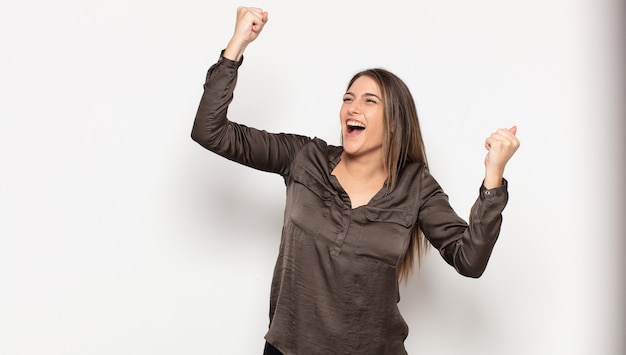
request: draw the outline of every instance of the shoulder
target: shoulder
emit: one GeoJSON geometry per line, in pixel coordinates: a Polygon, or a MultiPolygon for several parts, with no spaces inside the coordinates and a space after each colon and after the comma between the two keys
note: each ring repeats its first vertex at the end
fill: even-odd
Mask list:
{"type": "Polygon", "coordinates": [[[337,146],[330,145],[324,140],[316,137],[313,138],[303,146],[298,155],[294,161],[297,165],[302,165],[319,164],[327,166],[329,162],[333,160],[341,154],[342,148],[337,146]]]}
{"type": "Polygon", "coordinates": [[[340,156],[342,151],[342,147],[330,145],[322,139],[316,137],[311,139],[299,149],[289,168],[289,173],[285,175],[285,179],[290,180],[294,175],[298,175],[298,171],[305,171],[309,174],[315,175],[318,179],[325,180],[329,179],[331,168],[336,163],[340,156]]]}
{"type": "Polygon", "coordinates": [[[409,162],[399,171],[398,180],[400,182],[404,181],[411,182],[415,182],[416,180],[420,180],[426,175],[431,175],[427,164],[422,162],[409,162]]]}
{"type": "Polygon", "coordinates": [[[434,194],[438,192],[443,192],[440,185],[431,173],[427,164],[420,162],[412,162],[407,164],[399,173],[396,190],[402,193],[410,195],[420,200],[427,196],[434,194]]]}

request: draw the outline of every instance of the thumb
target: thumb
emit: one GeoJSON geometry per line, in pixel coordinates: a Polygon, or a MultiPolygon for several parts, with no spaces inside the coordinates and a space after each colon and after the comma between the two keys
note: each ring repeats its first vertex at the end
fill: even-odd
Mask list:
{"type": "Polygon", "coordinates": [[[516,135],[517,130],[517,126],[515,125],[513,126],[508,130],[514,135],[516,135]]]}

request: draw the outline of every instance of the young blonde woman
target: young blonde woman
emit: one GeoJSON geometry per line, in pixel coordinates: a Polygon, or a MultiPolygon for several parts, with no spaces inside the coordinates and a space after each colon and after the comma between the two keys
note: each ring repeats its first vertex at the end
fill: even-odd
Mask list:
{"type": "Polygon", "coordinates": [[[434,246],[446,261],[462,275],[478,278],[483,272],[500,231],[502,211],[508,200],[506,181],[503,177],[505,166],[519,146],[515,128],[499,129],[486,139],[485,177],[467,223],[453,211],[444,192],[429,172],[414,101],[406,85],[392,73],[381,69],[371,69],[356,74],[348,84],[340,111],[342,146],[332,146],[320,139],[291,134],[272,134],[229,121],[227,115],[245,48],[256,39],[268,20],[268,14],[260,9],[239,7],[233,36],[217,62],[208,71],[204,91],[193,127],[192,138],[204,147],[233,161],[258,169],[282,175],[286,185],[286,203],[280,248],[272,283],[270,301],[270,322],[264,354],[407,354],[403,344],[409,331],[398,309],[399,281],[406,279],[429,245],[434,246]]]}

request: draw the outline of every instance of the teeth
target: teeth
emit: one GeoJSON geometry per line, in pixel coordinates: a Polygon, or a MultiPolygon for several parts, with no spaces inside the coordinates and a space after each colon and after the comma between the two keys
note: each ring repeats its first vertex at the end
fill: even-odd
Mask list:
{"type": "Polygon", "coordinates": [[[358,121],[353,121],[351,120],[346,122],[347,125],[353,127],[360,127],[365,128],[365,125],[362,123],[358,121]]]}

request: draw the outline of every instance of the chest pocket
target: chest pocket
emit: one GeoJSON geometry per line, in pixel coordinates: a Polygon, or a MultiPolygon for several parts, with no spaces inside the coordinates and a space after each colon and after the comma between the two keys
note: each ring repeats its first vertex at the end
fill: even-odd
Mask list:
{"type": "Polygon", "coordinates": [[[292,196],[289,197],[292,201],[289,219],[292,223],[307,234],[316,238],[320,233],[322,229],[329,219],[329,212],[332,201],[336,194],[336,192],[332,190],[325,184],[321,181],[321,177],[316,176],[303,167],[299,167],[292,174],[294,181],[291,191],[292,196]]]}
{"type": "Polygon", "coordinates": [[[411,237],[411,231],[414,223],[414,215],[410,212],[402,210],[395,210],[383,209],[366,206],[364,214],[364,221],[355,252],[356,256],[361,258],[366,261],[373,261],[386,264],[393,267],[397,267],[405,254],[411,237]]]}

